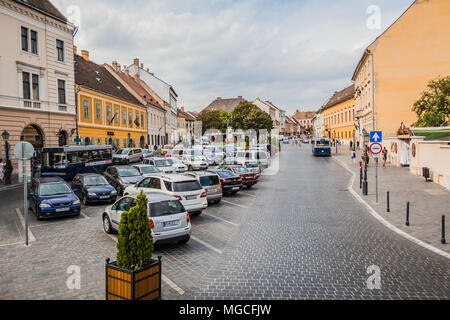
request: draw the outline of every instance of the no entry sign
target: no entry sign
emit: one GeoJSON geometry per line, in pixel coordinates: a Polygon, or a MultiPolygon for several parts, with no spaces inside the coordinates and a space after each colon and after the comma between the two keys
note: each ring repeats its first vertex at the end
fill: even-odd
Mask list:
{"type": "Polygon", "coordinates": [[[382,151],[382,145],[379,143],[372,143],[370,146],[370,150],[373,155],[377,155],[381,153],[382,151]]]}

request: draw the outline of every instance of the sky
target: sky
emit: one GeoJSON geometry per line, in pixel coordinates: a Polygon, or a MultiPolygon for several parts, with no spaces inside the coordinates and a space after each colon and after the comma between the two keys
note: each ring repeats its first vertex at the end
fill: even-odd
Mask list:
{"type": "Polygon", "coordinates": [[[241,96],[250,101],[258,98],[270,101],[291,116],[295,111],[315,111],[335,92],[351,85],[351,76],[366,47],[401,15],[411,4],[413,0],[252,0],[74,0],[50,0],[58,9],[79,27],[74,41],[79,53],[82,49],[90,51],[90,59],[100,64],[116,61],[122,65],[131,65],[134,58],[139,58],[141,63],[158,77],[172,85],[178,95],[178,107],[183,106],[190,111],[200,111],[217,97],[228,98],[241,96]]]}

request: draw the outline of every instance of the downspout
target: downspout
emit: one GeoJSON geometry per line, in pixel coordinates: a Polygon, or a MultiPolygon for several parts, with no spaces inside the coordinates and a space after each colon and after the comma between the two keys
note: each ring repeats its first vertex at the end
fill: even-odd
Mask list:
{"type": "Polygon", "coordinates": [[[374,94],[375,96],[374,87],[374,60],[373,53],[368,49],[366,49],[366,52],[369,56],[370,54],[372,67],[371,74],[372,92],[372,125],[373,131],[376,131],[375,122],[375,113],[374,94]]]}

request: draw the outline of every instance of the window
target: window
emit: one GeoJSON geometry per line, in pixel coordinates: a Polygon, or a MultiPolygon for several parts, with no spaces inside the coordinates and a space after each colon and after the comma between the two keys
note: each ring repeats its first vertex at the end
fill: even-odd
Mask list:
{"type": "Polygon", "coordinates": [[[65,85],[65,81],[63,80],[59,80],[58,78],[58,100],[59,104],[66,104],[66,100],[65,85]]]}
{"type": "Polygon", "coordinates": [[[122,124],[125,124],[125,126],[127,122],[126,121],[127,117],[127,113],[125,109],[123,109],[122,112],[122,124]]]}
{"type": "Polygon", "coordinates": [[[144,127],[145,127],[144,124],[144,116],[145,115],[141,114],[141,126],[144,127]]]}
{"type": "Polygon", "coordinates": [[[106,117],[108,122],[111,123],[111,107],[112,106],[108,105],[106,107],[106,117]]]}
{"type": "Polygon", "coordinates": [[[21,27],[21,42],[22,50],[27,51],[28,51],[28,29],[24,27],[21,27]]]}
{"type": "Polygon", "coordinates": [[[118,124],[119,122],[119,108],[117,107],[115,107],[115,115],[114,122],[118,124]]]}
{"type": "Polygon", "coordinates": [[[135,123],[138,128],[140,124],[139,123],[139,114],[137,111],[136,113],[135,116],[136,114],[135,123]]]}
{"type": "Polygon", "coordinates": [[[64,62],[64,42],[60,40],[56,39],[56,46],[57,60],[60,61],[64,62]]]}
{"type": "Polygon", "coordinates": [[[32,82],[33,100],[39,101],[39,76],[35,74],[32,74],[32,82]]]}
{"type": "Polygon", "coordinates": [[[89,119],[89,101],[85,99],[83,101],[83,115],[85,119],[89,119]]]}
{"type": "Polygon", "coordinates": [[[30,74],[26,72],[24,72],[22,73],[23,81],[22,79],[23,85],[23,98],[25,99],[29,99],[31,98],[30,87],[30,82],[29,78],[30,74]]]}
{"type": "Polygon", "coordinates": [[[101,138],[97,138],[97,144],[100,145],[101,145],[101,138]]]}
{"type": "Polygon", "coordinates": [[[129,126],[132,126],[132,119],[133,115],[132,111],[129,111],[128,117],[129,117],[128,121],[129,119],[129,126]]]}
{"type": "Polygon", "coordinates": [[[97,121],[100,121],[101,119],[101,107],[100,103],[96,102],[98,103],[95,103],[95,117],[97,121]]]}
{"type": "Polygon", "coordinates": [[[31,49],[31,52],[35,54],[39,53],[38,52],[37,43],[37,32],[33,30],[30,30],[31,49]]]}

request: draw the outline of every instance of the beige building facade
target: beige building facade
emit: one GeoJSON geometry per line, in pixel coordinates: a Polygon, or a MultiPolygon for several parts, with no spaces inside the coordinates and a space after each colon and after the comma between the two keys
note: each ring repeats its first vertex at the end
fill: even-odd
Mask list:
{"type": "MultiPolygon", "coordinates": [[[[16,143],[22,140],[31,142],[39,155],[39,150],[45,146],[54,146],[70,144],[73,139],[76,127],[75,116],[74,71],[73,62],[73,44],[72,37],[74,28],[67,20],[49,1],[44,0],[34,4],[43,7],[37,8],[26,3],[7,0],[2,0],[0,4],[0,38],[2,42],[0,56],[0,132],[7,131],[10,135],[10,156],[13,166],[17,166],[17,161],[14,157],[13,150],[16,143]]],[[[2,142],[1,157],[5,158],[5,151],[2,142]]]]}

